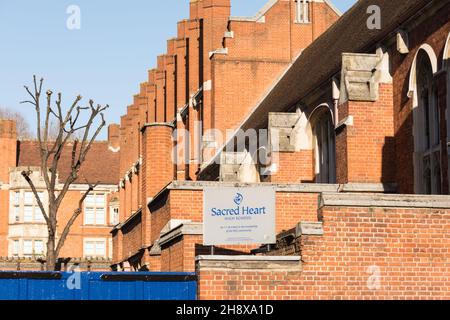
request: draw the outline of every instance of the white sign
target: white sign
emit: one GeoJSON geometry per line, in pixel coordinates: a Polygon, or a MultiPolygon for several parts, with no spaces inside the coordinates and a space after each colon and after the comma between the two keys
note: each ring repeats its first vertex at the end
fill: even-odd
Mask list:
{"type": "Polygon", "coordinates": [[[271,244],[276,243],[275,216],[275,189],[271,187],[248,187],[242,188],[224,187],[204,188],[203,203],[203,244],[208,246],[217,245],[254,244],[271,244]]]}

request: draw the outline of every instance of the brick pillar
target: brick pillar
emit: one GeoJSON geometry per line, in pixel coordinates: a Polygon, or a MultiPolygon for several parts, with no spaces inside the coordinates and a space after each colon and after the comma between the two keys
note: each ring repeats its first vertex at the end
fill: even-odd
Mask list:
{"type": "Polygon", "coordinates": [[[394,131],[393,96],[392,80],[387,69],[387,57],[379,54],[370,55],[354,54],[343,54],[343,77],[341,81],[341,99],[338,111],[340,122],[337,126],[336,133],[336,170],[338,183],[395,183],[395,154],[394,131]]]}
{"type": "MultiPolygon", "coordinates": [[[[188,174],[190,179],[195,180],[197,171],[199,167],[199,155],[196,149],[196,135],[198,131],[198,122],[200,118],[199,108],[194,108],[192,98],[198,91],[202,85],[199,81],[200,77],[199,74],[203,69],[203,65],[200,65],[199,49],[200,41],[200,21],[196,20],[191,20],[189,23],[189,48],[188,52],[189,74],[188,80],[189,86],[189,97],[190,99],[188,117],[188,128],[190,136],[189,161],[189,167],[188,174]]],[[[202,7],[199,7],[199,14],[201,14],[202,7]]]]}
{"type": "Polygon", "coordinates": [[[201,84],[203,87],[203,125],[205,130],[211,129],[213,125],[212,122],[212,106],[212,93],[211,89],[212,83],[212,70],[209,56],[210,52],[222,47],[222,43],[224,35],[227,30],[227,26],[229,21],[231,6],[230,0],[212,0],[203,3],[204,9],[204,16],[203,29],[202,33],[203,37],[202,43],[203,47],[203,64],[202,68],[203,76],[203,83],[201,84]]]}
{"type": "Polygon", "coordinates": [[[166,72],[162,69],[164,66],[164,57],[159,55],[158,60],[158,66],[161,65],[156,74],[156,121],[161,122],[166,122],[165,115],[166,102],[165,97],[165,92],[166,72]]]}
{"type": "Polygon", "coordinates": [[[142,173],[142,197],[143,201],[142,228],[143,235],[142,236],[144,246],[151,246],[151,236],[150,232],[151,228],[150,215],[147,205],[149,199],[153,197],[174,179],[174,166],[172,159],[173,144],[172,139],[173,128],[171,124],[165,123],[151,123],[146,125],[142,128],[143,150],[142,173]]]}
{"type": "Polygon", "coordinates": [[[108,127],[108,139],[109,145],[112,149],[117,150],[121,149],[120,148],[120,125],[118,124],[110,124],[108,127]]]}
{"type": "Polygon", "coordinates": [[[314,181],[314,161],[312,145],[310,134],[308,134],[308,120],[305,114],[298,112],[294,113],[269,113],[269,137],[270,141],[272,165],[267,173],[270,174],[269,179],[265,182],[280,183],[309,183],[314,181]]]}
{"type": "Polygon", "coordinates": [[[177,150],[176,156],[177,164],[177,175],[176,180],[186,180],[186,164],[188,161],[188,144],[187,144],[189,137],[186,131],[186,126],[184,122],[180,113],[180,111],[177,116],[177,130],[176,134],[177,150]]]}
{"type": "Polygon", "coordinates": [[[0,181],[4,183],[9,183],[9,172],[10,168],[16,166],[17,146],[17,141],[16,122],[13,120],[0,120],[0,181]]]}

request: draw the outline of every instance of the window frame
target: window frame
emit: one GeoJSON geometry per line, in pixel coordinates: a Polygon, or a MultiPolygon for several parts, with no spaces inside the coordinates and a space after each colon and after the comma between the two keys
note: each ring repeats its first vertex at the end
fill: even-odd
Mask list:
{"type": "Polygon", "coordinates": [[[95,192],[87,196],[84,202],[83,215],[84,217],[83,222],[85,226],[107,226],[107,201],[105,192],[95,192]],[[99,209],[103,209],[103,218],[100,224],[98,221],[99,209]],[[91,220],[86,218],[88,217],[88,210],[93,210],[93,221],[91,224],[91,220]],[[100,195],[103,199],[101,204],[97,202],[97,199],[100,195]],[[93,197],[95,202],[91,203],[87,200],[89,199],[93,197]]]}
{"type": "MultiPolygon", "coordinates": [[[[36,199],[33,192],[27,189],[22,189],[18,190],[10,190],[10,224],[24,223],[27,224],[45,224],[45,219],[36,199]],[[32,215],[26,219],[25,210],[32,210],[27,213],[32,215]]],[[[47,203],[47,199],[45,195],[45,191],[39,189],[38,194],[40,199],[45,207],[47,203]]]]}
{"type": "Polygon", "coordinates": [[[311,17],[311,1],[309,0],[295,0],[295,23],[302,24],[310,24],[311,22],[310,15],[311,17]]]}
{"type": "Polygon", "coordinates": [[[108,257],[107,240],[106,238],[86,238],[84,239],[83,240],[83,257],[86,258],[104,258],[106,259],[108,257]],[[88,253],[86,249],[88,244],[92,244],[94,252],[92,254],[88,253]],[[103,246],[103,251],[101,255],[97,251],[97,245],[100,244],[103,246]]]}
{"type": "Polygon", "coordinates": [[[415,143],[415,151],[417,155],[418,166],[417,171],[418,178],[420,182],[418,192],[424,194],[442,194],[442,165],[441,161],[442,149],[442,138],[440,135],[440,127],[442,121],[439,108],[438,94],[430,58],[425,51],[419,51],[418,56],[416,69],[417,97],[417,106],[419,113],[419,121],[415,125],[419,135],[419,143],[415,143]]]}

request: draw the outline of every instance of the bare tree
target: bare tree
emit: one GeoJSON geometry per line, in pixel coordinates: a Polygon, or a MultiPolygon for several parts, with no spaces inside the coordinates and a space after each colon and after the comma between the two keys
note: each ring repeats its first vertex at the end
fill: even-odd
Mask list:
{"type": "Polygon", "coordinates": [[[28,139],[32,138],[32,136],[29,124],[25,118],[24,119],[23,115],[18,112],[11,110],[7,108],[0,107],[0,119],[15,120],[16,122],[17,131],[18,139],[21,140],[28,139]]]}
{"type": "Polygon", "coordinates": [[[48,194],[48,209],[45,208],[40,198],[35,185],[31,178],[32,171],[28,170],[22,172],[34,195],[46,221],[48,233],[46,260],[47,270],[54,270],[58,258],[71,227],[82,212],[82,206],[85,199],[98,183],[94,184],[86,179],[87,189],[79,200],[77,209],[73,212],[57,241],[56,237],[58,222],[58,215],[61,204],[70,187],[79,177],[79,172],[93,143],[105,125],[103,112],[110,106],[94,105],[93,101],[89,99],[89,105],[83,108],[78,105],[83,97],[77,96],[67,110],[63,112],[62,103],[62,95],[58,92],[55,104],[56,108],[51,106],[53,93],[50,89],[46,93],[46,105],[42,111],[40,100],[42,92],[43,78],[39,82],[33,77],[34,87],[31,91],[28,86],[24,86],[31,99],[21,103],[28,103],[34,106],[37,118],[37,129],[36,133],[40,151],[40,167],[48,194]],[[71,173],[59,183],[57,175],[60,161],[63,150],[70,140],[74,141],[71,147],[71,173]],[[55,140],[50,138],[52,123],[57,123],[57,132],[55,140]],[[82,113],[87,113],[87,122],[79,124],[82,113]],[[99,120],[99,125],[95,122],[99,120]]]}

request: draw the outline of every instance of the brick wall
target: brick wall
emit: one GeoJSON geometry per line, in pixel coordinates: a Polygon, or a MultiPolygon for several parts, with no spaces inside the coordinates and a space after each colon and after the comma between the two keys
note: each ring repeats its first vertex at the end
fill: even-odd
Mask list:
{"type": "MultiPolygon", "coordinates": [[[[135,252],[143,246],[150,247],[160,238],[161,234],[170,230],[169,221],[190,221],[196,223],[201,223],[203,218],[203,188],[179,188],[171,186],[153,200],[149,207],[148,217],[126,223],[114,236],[115,242],[119,243],[119,237],[122,233],[123,253],[118,259],[114,258],[114,262],[120,262],[130,257],[129,252],[135,250],[135,252]],[[144,219],[148,220],[147,228],[144,232],[143,223],[144,219]],[[134,237],[125,237],[124,230],[128,233],[135,235],[134,237]],[[142,232],[142,238],[136,239],[138,232],[142,232]],[[143,243],[140,248],[143,237],[147,237],[148,241],[143,243]]],[[[317,187],[315,192],[298,192],[280,191],[276,193],[276,206],[277,210],[276,221],[276,232],[281,232],[292,229],[299,221],[314,222],[318,220],[317,214],[321,185],[317,187]]],[[[210,248],[202,247],[203,239],[201,235],[185,235],[180,238],[161,247],[161,261],[157,261],[159,257],[155,256],[150,258],[144,256],[144,263],[148,262],[153,271],[160,266],[162,271],[178,271],[182,270],[189,271],[193,270],[194,257],[205,252],[210,253],[210,248]]],[[[215,254],[247,254],[257,246],[222,246],[214,248],[215,254]]],[[[332,188],[323,186],[324,190],[331,190],[332,188]]],[[[303,185],[306,189],[308,185],[303,185]]],[[[187,185],[190,183],[182,183],[187,185]]]]}
{"type": "Polygon", "coordinates": [[[266,257],[240,257],[236,259],[226,256],[208,257],[198,257],[196,268],[198,279],[198,298],[201,300],[285,300],[296,299],[295,294],[298,294],[299,287],[297,283],[300,272],[300,258],[298,257],[291,260],[287,260],[283,257],[273,258],[269,261],[266,257]]]}
{"type": "Polygon", "coordinates": [[[298,152],[279,152],[273,155],[275,160],[276,158],[277,171],[269,177],[270,182],[275,183],[309,183],[314,182],[315,178],[314,171],[314,150],[302,150],[298,152]]]}
{"type": "Polygon", "coordinates": [[[364,183],[384,183],[395,182],[395,150],[392,97],[392,84],[380,84],[379,91],[379,99],[375,102],[369,102],[349,101],[343,106],[339,108],[339,119],[344,119],[349,116],[353,116],[354,123],[343,129],[343,131],[338,130],[336,143],[338,152],[345,151],[343,155],[338,155],[337,168],[337,173],[338,183],[353,183],[357,182],[364,183]]]}
{"type": "MultiPolygon", "coordinates": [[[[162,196],[151,205],[152,233],[152,242],[158,239],[163,228],[171,219],[180,220],[190,220],[193,222],[202,222],[203,216],[203,190],[170,190],[167,195],[162,196]]],[[[276,221],[276,228],[277,232],[290,229],[300,221],[307,221],[312,222],[317,221],[318,197],[320,193],[297,192],[299,193],[287,192],[277,192],[276,197],[276,206],[277,210],[276,221]]]]}
{"type": "Polygon", "coordinates": [[[450,299],[450,240],[447,235],[450,229],[450,209],[426,208],[399,208],[332,206],[324,206],[320,212],[323,217],[324,236],[312,236],[304,235],[299,238],[301,258],[302,262],[295,270],[288,266],[275,271],[268,268],[220,268],[214,266],[198,264],[197,268],[199,276],[199,295],[200,299],[319,299],[450,299]],[[375,280],[379,271],[379,282],[375,280]]]}
{"type": "Polygon", "coordinates": [[[210,246],[203,246],[203,239],[202,235],[194,235],[186,234],[162,245],[161,252],[160,263],[158,271],[167,272],[195,272],[195,260],[198,255],[211,255],[212,251],[215,255],[226,255],[230,256],[249,255],[251,250],[256,246],[245,245],[239,246],[240,245],[214,247],[213,251],[210,246]]]}
{"type": "MultiPolygon", "coordinates": [[[[212,107],[211,126],[224,132],[228,129],[233,130],[252,109],[274,82],[299,53],[334,23],[338,19],[338,15],[325,3],[311,3],[311,23],[295,23],[295,1],[279,0],[264,14],[264,23],[253,21],[241,21],[237,19],[231,19],[228,26],[228,31],[233,32],[233,37],[224,37],[223,47],[227,49],[227,54],[217,54],[212,57],[213,79],[213,102],[212,107]],[[246,90],[241,90],[243,82],[246,86],[246,90]]],[[[205,124],[208,129],[209,124],[205,124]]]]}
{"type": "Polygon", "coordinates": [[[121,233],[122,235],[120,244],[122,247],[122,257],[120,257],[119,261],[122,261],[138,253],[142,247],[142,222],[141,213],[135,216],[137,217],[131,218],[131,222],[121,229],[121,233]]]}
{"type": "MultiPolygon", "coordinates": [[[[109,207],[108,204],[105,209],[105,217],[106,225],[102,226],[86,226],[84,222],[84,214],[81,214],[77,219],[71,228],[65,243],[61,251],[61,257],[82,257],[84,253],[84,246],[83,248],[84,239],[100,239],[105,240],[105,248],[107,257],[112,255],[112,248],[110,247],[111,233],[110,235],[111,227],[109,207]]],[[[78,191],[69,191],[63,201],[61,205],[58,217],[58,234],[62,233],[63,229],[75,210],[78,206],[78,201],[82,196],[82,192],[78,191]]]]}
{"type": "Polygon", "coordinates": [[[196,247],[202,242],[202,236],[198,235],[186,235],[179,238],[172,243],[168,244],[167,246],[163,246],[161,256],[161,267],[160,271],[165,272],[195,272],[195,257],[199,252],[196,247]]]}

